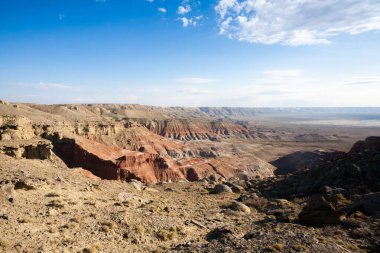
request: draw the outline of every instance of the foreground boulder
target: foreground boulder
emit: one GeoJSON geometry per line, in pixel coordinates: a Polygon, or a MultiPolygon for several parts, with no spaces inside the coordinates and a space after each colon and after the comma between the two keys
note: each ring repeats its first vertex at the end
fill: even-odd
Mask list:
{"type": "Polygon", "coordinates": [[[370,216],[372,216],[376,218],[380,218],[380,192],[376,192],[378,193],[371,193],[360,196],[350,207],[348,213],[349,215],[357,211],[359,211],[364,214],[370,216]]]}
{"type": "Polygon", "coordinates": [[[310,199],[305,207],[298,216],[299,220],[302,224],[308,225],[316,227],[321,227],[327,225],[334,225],[338,224],[343,220],[345,216],[345,212],[336,208],[336,207],[323,196],[317,196],[310,199]]]}
{"type": "Polygon", "coordinates": [[[211,193],[214,194],[229,193],[233,193],[232,189],[228,186],[224,184],[219,184],[217,185],[212,189],[211,193]]]}
{"type": "Polygon", "coordinates": [[[230,204],[229,208],[235,211],[238,211],[243,213],[247,213],[247,214],[251,213],[251,209],[246,205],[242,203],[237,201],[233,201],[231,205],[230,204]]]}

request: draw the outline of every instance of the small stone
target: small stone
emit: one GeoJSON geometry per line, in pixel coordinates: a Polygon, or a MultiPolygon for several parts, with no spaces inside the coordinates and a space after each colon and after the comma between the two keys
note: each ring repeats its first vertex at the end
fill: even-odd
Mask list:
{"type": "Polygon", "coordinates": [[[144,186],[142,182],[136,180],[132,180],[129,184],[133,186],[136,190],[141,191],[143,190],[144,186]]]}
{"type": "Polygon", "coordinates": [[[158,190],[153,188],[147,187],[143,190],[146,191],[155,193],[160,191],[158,190]]]}
{"type": "Polygon", "coordinates": [[[244,192],[244,188],[242,186],[228,182],[224,183],[229,186],[235,194],[236,193],[240,193],[244,192]]]}
{"type": "Polygon", "coordinates": [[[231,188],[228,186],[224,184],[219,184],[217,185],[216,185],[212,191],[212,193],[216,194],[227,193],[231,193],[233,192],[231,188]]]}
{"type": "Polygon", "coordinates": [[[214,174],[213,174],[209,176],[209,180],[211,183],[216,182],[218,182],[218,177],[214,174]]]}
{"type": "Polygon", "coordinates": [[[246,205],[237,201],[233,201],[231,205],[228,207],[233,210],[238,211],[249,214],[250,212],[251,214],[251,209],[246,205]]]}
{"type": "Polygon", "coordinates": [[[14,186],[12,184],[9,184],[1,186],[0,191],[0,197],[3,196],[5,197],[5,199],[12,203],[14,202],[15,194],[14,186]]]}

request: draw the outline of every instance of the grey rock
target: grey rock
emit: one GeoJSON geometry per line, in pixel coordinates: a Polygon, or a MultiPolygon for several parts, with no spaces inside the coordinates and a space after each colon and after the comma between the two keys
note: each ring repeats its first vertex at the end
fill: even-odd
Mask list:
{"type": "Polygon", "coordinates": [[[224,184],[216,184],[212,191],[213,194],[230,193],[233,193],[232,189],[228,186],[224,184]]]}
{"type": "Polygon", "coordinates": [[[250,212],[251,214],[251,209],[246,205],[242,203],[237,201],[233,201],[231,205],[228,207],[233,210],[238,211],[249,214],[250,212]]]}

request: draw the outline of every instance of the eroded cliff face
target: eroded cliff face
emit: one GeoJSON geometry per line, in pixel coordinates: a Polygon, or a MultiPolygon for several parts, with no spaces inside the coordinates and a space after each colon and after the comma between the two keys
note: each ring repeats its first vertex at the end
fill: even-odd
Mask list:
{"type": "Polygon", "coordinates": [[[40,141],[19,142],[12,143],[8,142],[7,143],[1,142],[0,145],[0,153],[1,153],[17,158],[38,159],[42,160],[46,159],[50,159],[52,155],[51,151],[53,146],[52,145],[49,141],[40,140],[40,141]]]}
{"type": "Polygon", "coordinates": [[[271,175],[272,168],[265,162],[258,159],[253,167],[242,166],[243,161],[238,161],[238,159],[217,159],[191,158],[179,161],[174,161],[168,157],[163,156],[156,153],[133,151],[127,150],[114,146],[110,146],[91,140],[81,137],[77,137],[74,139],[69,139],[65,138],[55,141],[55,153],[70,167],[80,167],[103,179],[129,181],[133,179],[139,180],[148,183],[155,183],[165,181],[175,182],[181,180],[196,181],[212,175],[217,175],[220,177],[229,178],[237,176],[241,178],[251,177],[261,175],[271,175]]]}
{"type": "Polygon", "coordinates": [[[35,132],[31,122],[28,118],[24,117],[6,116],[2,116],[4,117],[0,117],[0,141],[21,140],[28,140],[34,137],[35,136],[35,132]]]}
{"type": "Polygon", "coordinates": [[[52,145],[50,141],[37,138],[36,130],[33,126],[32,122],[28,118],[24,117],[8,116],[0,117],[0,153],[2,153],[16,158],[39,159],[50,159],[52,152],[51,154],[52,145]]]}
{"type": "Polygon", "coordinates": [[[245,126],[233,123],[233,122],[217,120],[219,121],[212,121],[180,119],[167,119],[165,120],[157,120],[144,122],[144,125],[150,130],[155,133],[165,137],[170,138],[181,140],[203,140],[207,139],[214,140],[221,137],[231,137],[250,138],[251,136],[248,130],[245,126]]]}
{"type": "MultiPolygon", "coordinates": [[[[249,132],[245,126],[228,121],[224,121],[200,119],[166,119],[161,115],[159,119],[144,119],[134,120],[122,117],[129,114],[128,107],[112,106],[105,107],[85,105],[76,106],[60,105],[52,106],[24,105],[0,105],[0,111],[12,112],[12,115],[3,115],[0,119],[0,152],[17,158],[40,159],[47,159],[56,158],[55,153],[71,168],[81,167],[85,170],[102,179],[127,180],[135,179],[150,183],[165,181],[189,180],[194,181],[215,174],[225,178],[236,177],[265,177],[272,176],[274,167],[250,154],[239,155],[234,150],[231,154],[230,145],[225,149],[221,142],[228,139],[250,138],[249,132]],[[88,117],[78,118],[84,115],[88,117]]],[[[133,116],[138,115],[134,112],[133,116]]]]}
{"type": "Polygon", "coordinates": [[[133,178],[144,182],[155,183],[163,181],[177,181],[185,178],[177,170],[177,165],[168,159],[156,154],[146,153],[135,151],[126,150],[115,146],[110,146],[91,140],[81,137],[77,137],[74,139],[68,139],[64,138],[55,142],[55,151],[69,167],[81,167],[89,171],[95,175],[103,179],[129,181],[133,178]]]}

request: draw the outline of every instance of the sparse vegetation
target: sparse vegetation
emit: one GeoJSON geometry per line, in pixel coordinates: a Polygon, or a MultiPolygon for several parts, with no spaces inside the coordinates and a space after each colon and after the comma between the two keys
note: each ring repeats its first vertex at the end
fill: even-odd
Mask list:
{"type": "Polygon", "coordinates": [[[167,230],[163,229],[159,231],[158,231],[157,235],[160,240],[167,241],[175,239],[178,237],[177,230],[177,228],[175,227],[171,227],[171,228],[167,230]]]}
{"type": "Polygon", "coordinates": [[[47,205],[48,207],[52,207],[62,209],[65,207],[65,203],[61,200],[59,199],[55,199],[50,201],[49,202],[47,205]]]}

